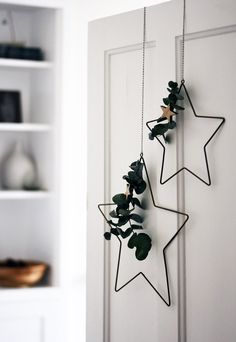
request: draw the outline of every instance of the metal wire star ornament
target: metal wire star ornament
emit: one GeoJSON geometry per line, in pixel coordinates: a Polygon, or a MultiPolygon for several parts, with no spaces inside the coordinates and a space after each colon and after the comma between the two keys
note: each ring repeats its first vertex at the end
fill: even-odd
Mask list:
{"type": "MultiPolygon", "coordinates": [[[[163,149],[163,153],[162,160],[160,178],[160,182],[162,185],[166,183],[176,176],[178,174],[184,170],[185,170],[191,174],[205,184],[209,186],[211,185],[211,177],[208,160],[207,151],[207,147],[208,145],[219,130],[224,123],[225,122],[225,118],[220,116],[208,116],[198,115],[196,112],[192,102],[189,94],[185,85],[185,80],[181,80],[181,85],[179,89],[179,92],[183,89],[186,95],[193,113],[195,117],[205,119],[203,118],[208,119],[218,120],[222,121],[220,123],[206,142],[203,147],[205,161],[206,165],[207,173],[207,180],[204,179],[188,168],[184,166],[178,170],[170,176],[167,179],[163,180],[164,166],[165,164],[166,148],[165,146],[158,136],[155,136],[156,140],[159,142],[163,149]]],[[[157,120],[157,119],[146,122],[146,125],[152,133],[152,129],[150,125],[151,124],[158,121],[157,120]]]]}
{"type": "MultiPolygon", "coordinates": [[[[147,188],[149,189],[151,197],[151,201],[154,207],[158,209],[177,214],[184,217],[184,221],[183,222],[171,238],[165,245],[162,251],[163,253],[163,258],[166,288],[167,296],[162,295],[148,278],[142,271],[138,273],[118,288],[119,278],[120,266],[122,246],[122,240],[117,235],[116,237],[119,242],[119,248],[117,264],[116,270],[115,287],[115,291],[118,292],[121,290],[137,278],[137,277],[142,276],[153,289],[156,293],[167,306],[171,306],[171,299],[169,281],[168,267],[167,265],[166,252],[168,248],[172,243],[184,227],[186,223],[189,219],[189,215],[185,213],[175,210],[160,206],[156,204],[148,172],[144,158],[142,152],[139,160],[143,163],[147,181],[147,188]]],[[[101,208],[109,206],[114,206],[114,203],[109,203],[105,204],[99,204],[98,206],[99,210],[103,216],[107,224],[112,228],[107,217],[101,208]]]]}

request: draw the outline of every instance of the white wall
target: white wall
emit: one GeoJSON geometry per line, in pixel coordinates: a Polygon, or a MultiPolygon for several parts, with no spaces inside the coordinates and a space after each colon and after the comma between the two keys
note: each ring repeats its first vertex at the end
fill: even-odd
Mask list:
{"type": "MultiPolygon", "coordinates": [[[[85,304],[86,246],[86,172],[87,174],[86,166],[87,118],[87,26],[89,21],[102,17],[108,16],[132,10],[145,6],[149,6],[165,1],[151,0],[102,0],[98,1],[94,0],[65,0],[65,9],[66,13],[63,34],[64,53],[63,92],[63,102],[62,139],[62,163],[61,167],[62,185],[61,216],[63,231],[63,254],[62,263],[64,271],[62,279],[66,289],[67,321],[67,342],[81,342],[85,341],[85,304]]],[[[89,142],[94,143],[95,137],[89,137],[89,142]]]]}

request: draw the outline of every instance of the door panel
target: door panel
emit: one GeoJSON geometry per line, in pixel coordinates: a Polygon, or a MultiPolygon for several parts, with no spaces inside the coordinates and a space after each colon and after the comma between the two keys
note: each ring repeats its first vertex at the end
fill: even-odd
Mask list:
{"type": "MultiPolygon", "coordinates": [[[[141,101],[140,93],[141,69],[141,44],[128,47],[124,47],[109,52],[110,56],[108,70],[110,83],[107,87],[110,89],[108,101],[109,105],[110,125],[109,153],[108,158],[110,170],[109,199],[114,194],[125,191],[125,183],[121,176],[127,174],[129,164],[139,158],[140,148],[140,131],[141,115],[140,111],[141,101]]],[[[110,341],[146,340],[148,331],[149,342],[156,341],[156,335],[162,338],[160,326],[171,320],[172,324],[176,326],[176,310],[167,310],[150,286],[140,277],[118,293],[114,293],[114,285],[119,245],[117,239],[112,239],[111,244],[107,242],[111,257],[109,273],[110,288],[109,292],[110,312],[110,341]],[[143,316],[148,315],[152,318],[143,325],[143,316]],[[161,319],[167,314],[165,322],[161,319]],[[129,310],[124,307],[125,302],[129,310]]],[[[134,259],[134,251],[129,249],[126,241],[123,242],[118,288],[136,274],[142,271],[166,298],[166,288],[162,254],[163,245],[176,230],[176,215],[168,214],[160,210],[150,208],[146,214],[151,219],[146,219],[146,229],[151,234],[153,241],[153,247],[146,261],[141,262],[134,259]],[[157,229],[165,225],[165,231],[157,229]]],[[[147,49],[146,60],[148,65],[146,82],[147,106],[148,102],[155,103],[155,77],[153,77],[157,45],[150,42],[147,49]]],[[[145,130],[145,143],[144,147],[146,162],[150,167],[150,174],[156,179],[155,169],[160,162],[157,153],[150,150],[150,143],[147,138],[148,134],[145,130]]],[[[169,256],[172,260],[169,265],[172,277],[176,278],[176,254],[172,249],[169,256]]],[[[166,333],[165,338],[174,338],[173,331],[168,331],[169,337],[166,333]]],[[[146,191],[147,200],[150,204],[150,195],[146,191]]],[[[150,113],[155,112],[155,108],[149,108],[150,113]]],[[[175,295],[172,300],[176,301],[175,295]]]]}
{"type": "MultiPolygon", "coordinates": [[[[187,332],[188,340],[192,342],[205,341],[235,341],[236,335],[236,328],[232,321],[236,311],[236,298],[235,294],[236,272],[233,262],[236,258],[236,252],[235,248],[236,238],[235,226],[236,216],[234,207],[233,192],[236,187],[235,175],[236,165],[233,151],[235,128],[236,123],[233,111],[236,103],[236,99],[233,93],[233,81],[236,77],[236,72],[234,67],[236,60],[236,51],[235,47],[236,37],[235,26],[203,32],[199,34],[190,35],[186,45],[186,74],[194,87],[192,99],[196,104],[196,109],[199,114],[208,115],[222,115],[227,119],[223,128],[210,145],[208,149],[210,167],[212,175],[212,187],[208,188],[186,175],[185,180],[185,198],[186,208],[191,216],[191,233],[186,241],[187,307],[187,332]]],[[[191,132],[185,128],[185,142],[192,139],[191,132]]],[[[187,159],[191,152],[185,148],[185,155],[187,159]]],[[[210,129],[208,123],[204,129],[210,129]]]]}
{"type": "MultiPolygon", "coordinates": [[[[197,113],[203,115],[226,116],[226,123],[208,147],[210,169],[212,174],[212,186],[208,187],[188,174],[182,174],[163,186],[159,184],[162,149],[158,143],[149,141],[147,128],[144,129],[144,154],[157,203],[170,208],[184,210],[190,214],[190,220],[183,233],[167,252],[172,304],[170,308],[166,307],[150,286],[140,277],[116,294],[114,289],[119,243],[114,237],[109,243],[102,237],[107,228],[97,208],[98,203],[110,203],[113,195],[125,190],[122,176],[127,173],[129,164],[139,158],[140,146],[142,41],[143,9],[95,21],[89,24],[89,97],[88,144],[89,148],[88,167],[88,207],[87,338],[87,342],[144,342],[160,342],[179,341],[198,342],[235,341],[236,333],[232,318],[236,313],[235,293],[236,271],[232,264],[236,256],[234,245],[236,241],[234,205],[232,190],[234,186],[235,162],[233,151],[235,98],[233,92],[234,87],[236,54],[235,43],[235,16],[236,4],[232,1],[202,1],[187,0],[187,12],[185,73],[186,85],[197,113]]],[[[182,2],[174,0],[168,3],[147,8],[147,39],[145,85],[145,122],[159,116],[162,98],[166,96],[166,85],[170,79],[180,78],[180,57],[182,22],[182,2]]],[[[179,219],[174,215],[150,208],[148,212],[147,229],[153,240],[153,248],[148,258],[143,262],[136,262],[132,251],[123,244],[118,287],[139,271],[143,271],[162,293],[166,293],[162,254],[163,245],[179,226],[179,219]]],[[[165,168],[165,178],[184,164],[206,179],[206,169],[203,156],[203,144],[220,122],[213,120],[195,120],[186,100],[184,118],[179,117],[177,135],[167,147],[167,158],[165,168]]]]}

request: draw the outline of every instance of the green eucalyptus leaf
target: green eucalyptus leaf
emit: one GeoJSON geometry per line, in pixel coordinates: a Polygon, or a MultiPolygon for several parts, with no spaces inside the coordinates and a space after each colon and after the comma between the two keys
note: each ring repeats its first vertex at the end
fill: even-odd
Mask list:
{"type": "Polygon", "coordinates": [[[138,233],[134,233],[130,238],[128,242],[128,247],[132,249],[133,248],[136,246],[136,239],[138,235],[136,234],[138,233]]]}
{"type": "Polygon", "coordinates": [[[137,168],[139,161],[135,161],[131,163],[129,167],[133,170],[135,170],[137,168]]]}
{"type": "Polygon", "coordinates": [[[182,107],[176,104],[174,104],[173,107],[178,110],[184,110],[184,107],[182,107]]]}
{"type": "Polygon", "coordinates": [[[169,98],[163,98],[163,101],[166,106],[168,106],[170,103],[169,98]]]}
{"type": "Polygon", "coordinates": [[[168,124],[157,124],[159,125],[155,125],[152,130],[152,135],[155,136],[162,135],[168,131],[168,124]]]}
{"type": "Polygon", "coordinates": [[[165,141],[165,143],[171,143],[172,139],[170,134],[165,135],[163,136],[165,141]]]}
{"type": "MultiPolygon", "coordinates": [[[[142,177],[143,163],[139,162],[141,161],[136,161],[131,164],[130,167],[133,171],[129,171],[128,173],[128,177],[127,175],[123,176],[123,180],[124,178],[130,185],[130,189],[131,193],[134,189],[137,192],[135,193],[139,193],[143,192],[145,187],[144,182],[142,177]]],[[[150,137],[151,139],[151,136],[150,137]]],[[[130,200],[131,202],[131,199],[130,200]]]]}
{"type": "Polygon", "coordinates": [[[125,174],[122,178],[125,179],[129,184],[129,177],[126,175],[125,174]]]}
{"type": "Polygon", "coordinates": [[[177,93],[174,95],[176,96],[178,100],[184,100],[184,98],[181,94],[177,93]]]}
{"type": "Polygon", "coordinates": [[[119,215],[126,216],[128,216],[130,214],[130,210],[122,209],[118,209],[118,211],[119,215]]]}
{"type": "Polygon", "coordinates": [[[120,218],[119,216],[118,225],[117,223],[118,227],[120,227],[124,225],[129,221],[130,217],[131,216],[121,216],[120,218]]]}
{"type": "Polygon", "coordinates": [[[177,99],[176,95],[174,94],[170,94],[168,97],[170,102],[172,105],[176,103],[177,99]]]}
{"type": "Polygon", "coordinates": [[[123,193],[119,194],[118,194],[114,196],[113,197],[112,199],[115,204],[120,205],[125,204],[127,203],[127,199],[125,194],[123,193]]]}
{"type": "Polygon", "coordinates": [[[149,136],[149,140],[154,140],[154,137],[152,133],[150,132],[148,136],[149,136]]]}
{"type": "Polygon", "coordinates": [[[130,236],[131,232],[132,234],[133,229],[130,227],[131,228],[127,228],[124,232],[123,230],[121,234],[122,238],[128,238],[126,237],[130,236]]]}
{"type": "Polygon", "coordinates": [[[169,81],[168,84],[169,87],[173,89],[177,88],[178,87],[178,83],[173,81],[169,81]]]}
{"type": "Polygon", "coordinates": [[[136,214],[131,214],[130,217],[130,219],[138,223],[143,223],[143,219],[140,215],[136,214]]]}
{"type": "Polygon", "coordinates": [[[128,242],[128,247],[132,249],[132,248],[136,247],[136,250],[135,255],[138,260],[144,260],[147,256],[152,246],[152,242],[150,237],[147,234],[143,233],[138,233],[140,234],[134,233],[131,237],[128,242]]]}
{"type": "Polygon", "coordinates": [[[144,260],[147,256],[151,248],[152,244],[151,238],[146,234],[144,233],[139,233],[135,240],[136,250],[135,255],[138,260],[144,260]]]}
{"type": "Polygon", "coordinates": [[[111,238],[111,233],[110,232],[106,232],[104,233],[104,237],[106,240],[110,240],[111,238]]]}
{"type": "Polygon", "coordinates": [[[117,203],[117,210],[116,208],[117,214],[119,209],[123,209],[128,210],[129,208],[130,203],[132,198],[132,196],[128,195],[127,198],[125,194],[126,200],[122,203],[118,205],[117,203]]]}
{"type": "Polygon", "coordinates": [[[138,160],[136,161],[131,163],[130,168],[137,173],[143,174],[142,173],[142,171],[143,165],[140,160],[138,160]]]}
{"type": "Polygon", "coordinates": [[[146,182],[143,180],[142,179],[141,183],[140,183],[136,186],[134,187],[136,194],[140,194],[144,192],[146,188],[146,182]]]}
{"type": "Polygon", "coordinates": [[[163,116],[159,117],[156,121],[157,121],[157,123],[167,120],[167,118],[165,117],[161,117],[163,116]]]}
{"type": "Polygon", "coordinates": [[[136,162],[136,168],[135,166],[134,172],[141,178],[142,178],[143,166],[144,166],[142,162],[139,160],[136,162]]]}
{"type": "Polygon", "coordinates": [[[118,216],[116,210],[112,210],[109,214],[112,218],[118,218],[118,216]]]}
{"type": "Polygon", "coordinates": [[[133,206],[137,205],[139,208],[143,208],[143,207],[138,198],[134,197],[133,197],[131,201],[133,206]]]}
{"type": "Polygon", "coordinates": [[[179,94],[179,88],[177,87],[178,88],[168,89],[167,87],[167,89],[170,93],[175,95],[179,94]]]}
{"type": "Polygon", "coordinates": [[[143,227],[139,225],[133,224],[131,226],[132,229],[143,229],[143,227]]]}
{"type": "Polygon", "coordinates": [[[128,174],[129,180],[132,182],[138,182],[140,180],[140,176],[136,173],[133,171],[129,171],[128,174]]]}
{"type": "Polygon", "coordinates": [[[119,236],[120,234],[120,233],[119,229],[115,228],[111,228],[111,234],[116,235],[114,236],[119,236]]]}
{"type": "Polygon", "coordinates": [[[174,129],[176,126],[176,122],[174,121],[170,121],[168,125],[169,125],[169,129],[174,129]]]}
{"type": "Polygon", "coordinates": [[[107,223],[116,227],[117,227],[117,223],[113,222],[112,220],[108,220],[107,223]]]}

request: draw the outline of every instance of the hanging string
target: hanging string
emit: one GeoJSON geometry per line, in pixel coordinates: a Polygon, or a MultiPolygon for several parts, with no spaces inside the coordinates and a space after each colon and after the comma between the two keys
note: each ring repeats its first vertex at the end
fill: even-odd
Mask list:
{"type": "Polygon", "coordinates": [[[144,110],[144,92],[145,70],[145,61],[146,35],[146,7],[144,7],[143,18],[143,34],[142,53],[142,84],[141,86],[142,90],[142,94],[141,99],[142,97],[141,110],[141,139],[140,154],[142,157],[143,153],[143,134],[144,110]]]}
{"type": "Polygon", "coordinates": [[[185,81],[184,77],[184,73],[185,51],[185,34],[186,16],[186,0],[183,0],[183,20],[182,37],[182,42],[181,57],[182,61],[181,62],[181,82],[184,83],[185,81]]]}

